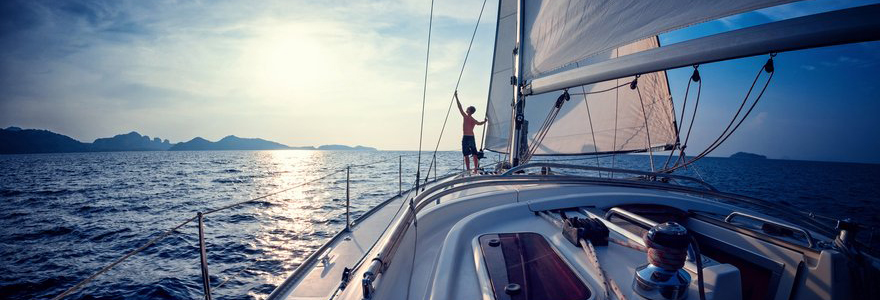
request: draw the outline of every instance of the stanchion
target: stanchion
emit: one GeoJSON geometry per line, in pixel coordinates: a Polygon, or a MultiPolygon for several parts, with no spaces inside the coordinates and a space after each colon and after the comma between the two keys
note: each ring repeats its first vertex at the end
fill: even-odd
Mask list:
{"type": "Polygon", "coordinates": [[[400,155],[399,158],[399,194],[397,195],[402,195],[402,155],[400,155]]]}
{"type": "Polygon", "coordinates": [[[345,230],[350,232],[350,223],[351,225],[350,218],[350,166],[347,166],[346,171],[346,226],[345,230]]]}
{"type": "Polygon", "coordinates": [[[210,279],[208,269],[205,243],[204,232],[203,214],[200,212],[197,213],[198,225],[199,243],[201,259],[201,267],[203,283],[204,295],[205,300],[212,300],[211,294],[210,279]]]}

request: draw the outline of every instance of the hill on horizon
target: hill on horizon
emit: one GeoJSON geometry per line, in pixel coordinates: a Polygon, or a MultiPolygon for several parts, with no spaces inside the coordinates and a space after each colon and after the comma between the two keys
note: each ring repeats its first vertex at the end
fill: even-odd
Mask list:
{"type": "Polygon", "coordinates": [[[229,135],[216,142],[211,142],[201,137],[197,137],[189,141],[178,143],[168,149],[170,151],[215,150],[273,150],[292,149],[289,146],[282,144],[258,138],[240,138],[233,135],[229,135]]]}
{"type": "Polygon", "coordinates": [[[738,152],[734,154],[729,156],[729,158],[738,159],[767,159],[767,157],[766,156],[752,153],[744,152],[738,152]]]}
{"type": "Polygon", "coordinates": [[[16,127],[10,127],[5,129],[0,130],[0,153],[5,154],[44,153],[67,152],[87,152],[90,148],[90,144],[83,143],[67,136],[55,133],[47,130],[23,129],[16,127]]]}
{"type": "Polygon", "coordinates": [[[375,148],[358,145],[353,147],[344,145],[332,144],[330,145],[323,145],[318,147],[317,150],[344,150],[367,151],[377,151],[377,149],[375,148]]]}
{"type": "Polygon", "coordinates": [[[143,136],[134,131],[127,134],[122,134],[109,138],[100,138],[95,140],[92,144],[91,151],[162,151],[167,150],[173,146],[167,139],[163,140],[157,137],[152,139],[148,136],[144,135],[143,136]]]}
{"type": "Polygon", "coordinates": [[[201,137],[197,137],[188,141],[173,144],[168,140],[142,135],[135,131],[106,138],[98,138],[92,143],[85,143],[64,135],[41,129],[26,129],[13,126],[0,130],[0,154],[56,153],[73,152],[143,151],[192,151],[215,150],[356,150],[377,151],[377,149],[365,146],[325,145],[317,147],[311,146],[292,147],[279,143],[258,138],[241,138],[234,135],[229,135],[216,142],[209,141],[201,137]]]}

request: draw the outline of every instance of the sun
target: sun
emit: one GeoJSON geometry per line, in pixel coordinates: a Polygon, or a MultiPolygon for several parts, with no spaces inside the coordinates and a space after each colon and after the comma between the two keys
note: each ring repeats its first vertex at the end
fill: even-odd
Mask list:
{"type": "Polygon", "coordinates": [[[306,91],[318,88],[330,88],[338,70],[334,69],[335,61],[332,56],[331,46],[326,44],[323,37],[312,26],[301,24],[292,24],[280,26],[270,26],[264,29],[245,45],[242,56],[246,79],[250,83],[246,88],[263,99],[272,100],[292,99],[306,91]]]}

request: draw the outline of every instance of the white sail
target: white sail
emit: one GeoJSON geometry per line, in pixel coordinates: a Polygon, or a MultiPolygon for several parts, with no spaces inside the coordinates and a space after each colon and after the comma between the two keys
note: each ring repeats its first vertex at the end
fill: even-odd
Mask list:
{"type": "MultiPolygon", "coordinates": [[[[526,82],[563,71],[580,68],[591,64],[658,47],[657,34],[694,24],[734,14],[795,1],[793,0],[691,1],[588,1],[584,0],[562,1],[523,1],[523,44],[520,52],[523,62],[522,79],[526,82]]],[[[646,151],[650,148],[670,149],[677,141],[674,112],[665,72],[641,74],[637,91],[626,87],[587,96],[573,96],[570,102],[565,104],[551,127],[533,155],[559,155],[646,151]]],[[[487,113],[489,120],[484,148],[506,154],[509,145],[513,98],[509,77],[514,75],[513,50],[516,46],[517,0],[500,0],[494,58],[487,113]]],[[[529,145],[535,145],[534,137],[561,91],[526,96],[524,117],[528,121],[529,145]]],[[[629,77],[569,89],[572,94],[604,90],[633,80],[629,77]]]]}
{"type": "MultiPolygon", "coordinates": [[[[533,155],[555,155],[645,151],[649,148],[659,149],[668,149],[675,145],[677,137],[673,107],[665,71],[640,75],[636,90],[631,89],[629,85],[617,88],[632,81],[633,77],[625,78],[569,89],[571,100],[564,104],[558,116],[533,155]],[[575,94],[598,92],[598,93],[586,95],[575,94]]],[[[561,93],[552,92],[527,98],[525,116],[529,123],[529,145],[535,144],[534,137],[544,119],[561,93]]],[[[659,47],[656,36],[610,51],[611,58],[659,47]]]]}
{"type": "Polygon", "coordinates": [[[492,75],[490,80],[489,97],[487,108],[487,118],[491,121],[487,124],[484,148],[492,151],[506,153],[510,134],[513,96],[513,89],[510,83],[510,78],[513,74],[513,52],[516,42],[517,0],[500,0],[498,14],[495,45],[494,60],[492,66],[492,75]]]}
{"type": "Polygon", "coordinates": [[[527,81],[553,72],[593,56],[636,41],[666,32],[699,23],[735,14],[795,1],[796,0],[753,0],[719,1],[692,0],[668,1],[641,1],[637,0],[595,1],[580,0],[564,1],[524,1],[524,25],[523,78],[527,81]]]}

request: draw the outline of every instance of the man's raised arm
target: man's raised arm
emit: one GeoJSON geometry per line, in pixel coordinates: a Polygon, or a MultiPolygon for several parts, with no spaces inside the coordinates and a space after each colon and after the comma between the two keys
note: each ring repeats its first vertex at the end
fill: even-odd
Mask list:
{"type": "Polygon", "coordinates": [[[457,94],[457,89],[454,93],[454,97],[456,101],[457,106],[459,111],[462,116],[466,116],[466,113],[465,113],[459,100],[457,94]]]}

